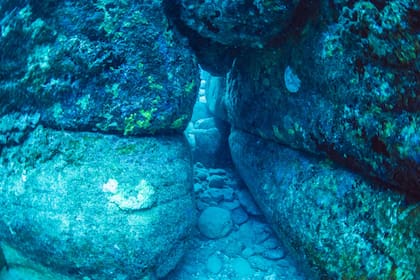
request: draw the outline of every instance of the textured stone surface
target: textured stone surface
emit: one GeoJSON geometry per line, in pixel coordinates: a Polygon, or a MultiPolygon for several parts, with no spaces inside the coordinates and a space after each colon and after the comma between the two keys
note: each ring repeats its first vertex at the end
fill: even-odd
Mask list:
{"type": "Polygon", "coordinates": [[[218,274],[221,269],[223,265],[222,261],[220,259],[216,254],[212,255],[208,258],[206,267],[211,273],[218,274]]]}
{"type": "Polygon", "coordinates": [[[188,38],[189,44],[193,50],[201,67],[214,75],[225,75],[229,70],[235,55],[237,51],[236,47],[228,46],[204,37],[184,23],[180,17],[180,2],[178,1],[164,0],[166,14],[177,27],[182,35],[188,38]]]}
{"type": "Polygon", "coordinates": [[[323,279],[415,279],[419,276],[420,250],[419,228],[420,218],[418,204],[405,204],[404,197],[389,191],[381,191],[358,176],[334,166],[328,161],[310,157],[281,145],[236,130],[230,137],[232,156],[238,170],[266,216],[271,222],[274,229],[289,248],[290,252],[297,252],[299,257],[309,261],[312,272],[318,274],[323,279]]]}
{"type": "Polygon", "coordinates": [[[20,146],[5,147],[1,152],[0,171],[0,203],[2,210],[0,221],[0,239],[27,256],[64,274],[92,279],[140,279],[148,275],[163,276],[174,267],[183,254],[185,245],[195,221],[192,198],[192,181],[190,153],[187,145],[181,136],[165,137],[124,138],[108,135],[55,131],[38,126],[20,146]]]}
{"type": "Polygon", "coordinates": [[[199,81],[198,67],[186,40],[182,39],[174,30],[165,15],[162,1],[119,1],[101,0],[92,2],[74,1],[71,4],[65,1],[28,1],[19,3],[7,0],[0,5],[0,19],[2,30],[0,41],[0,113],[21,112],[32,113],[36,111],[41,113],[40,120],[45,126],[63,129],[80,130],[94,130],[128,135],[151,134],[158,132],[183,131],[190,117],[199,81]]]}
{"type": "Polygon", "coordinates": [[[224,0],[212,1],[186,0],[181,0],[180,16],[183,22],[192,29],[196,31],[202,36],[223,44],[232,46],[261,47],[287,28],[300,1],[299,0],[273,1],[245,1],[241,0],[235,1],[224,0]]]}
{"type": "Polygon", "coordinates": [[[258,51],[245,51],[238,56],[228,77],[226,103],[229,119],[233,126],[290,147],[312,153],[328,155],[331,159],[406,193],[417,201],[420,197],[420,90],[420,48],[416,17],[420,11],[417,1],[408,1],[406,7],[399,1],[388,1],[381,10],[367,1],[358,1],[356,5],[339,10],[329,10],[338,15],[325,25],[313,26],[309,23],[303,32],[292,35],[275,48],[258,51]],[[405,37],[407,45],[400,44],[405,37]],[[383,30],[384,34],[377,34],[378,30],[383,30]],[[387,49],[386,53],[380,53],[381,49],[387,49]]]}
{"type": "Polygon", "coordinates": [[[215,239],[223,237],[229,233],[232,229],[232,222],[230,213],[228,210],[218,207],[207,207],[201,214],[198,221],[198,225],[201,233],[208,238],[215,239]]]}

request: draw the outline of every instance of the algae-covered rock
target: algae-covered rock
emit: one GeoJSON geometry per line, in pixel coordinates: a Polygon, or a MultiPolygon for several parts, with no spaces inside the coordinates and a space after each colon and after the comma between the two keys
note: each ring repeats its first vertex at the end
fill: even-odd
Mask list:
{"type": "Polygon", "coordinates": [[[227,95],[224,99],[231,124],[241,129],[281,143],[293,148],[316,154],[324,154],[354,170],[381,181],[386,185],[406,193],[413,199],[420,199],[420,71],[420,49],[417,19],[420,9],[416,1],[408,1],[407,5],[397,4],[401,1],[391,1],[384,3],[380,10],[368,1],[358,1],[353,5],[334,11],[338,15],[329,22],[318,20],[319,25],[308,23],[299,34],[293,34],[276,48],[253,51],[246,50],[238,56],[228,76],[227,95]],[[386,53],[380,53],[380,49],[386,49],[386,53]],[[378,34],[382,29],[384,33],[378,34]]]}
{"type": "Polygon", "coordinates": [[[13,112],[13,113],[1,115],[0,118],[0,152],[3,145],[15,145],[21,143],[27,136],[37,125],[39,123],[40,115],[39,113],[27,114],[22,114],[18,112],[13,112]]]}
{"type": "Polygon", "coordinates": [[[180,17],[183,22],[192,29],[196,31],[202,36],[223,44],[233,46],[262,47],[275,37],[288,28],[300,0],[276,1],[268,1],[264,0],[250,1],[209,1],[187,0],[180,0],[180,17]]]}
{"type": "Polygon", "coordinates": [[[306,155],[282,145],[239,131],[234,131],[230,137],[231,152],[235,165],[267,218],[283,242],[288,245],[290,252],[295,252],[297,257],[307,263],[312,271],[310,278],[331,279],[417,279],[420,275],[419,267],[420,259],[419,204],[406,204],[403,196],[390,191],[382,190],[354,174],[334,165],[329,161],[306,155]]]}
{"type": "Polygon", "coordinates": [[[5,1],[0,6],[0,19],[2,34],[0,38],[0,114],[13,112],[32,113],[37,112],[41,114],[41,123],[45,126],[63,129],[100,131],[128,135],[151,134],[162,132],[182,131],[189,120],[199,83],[198,67],[186,40],[182,39],[169,22],[164,13],[162,1],[117,1],[102,0],[93,2],[75,1],[70,4],[65,1],[5,1]]]}
{"type": "Polygon", "coordinates": [[[88,132],[82,133],[51,130],[38,126],[21,145],[6,147],[1,151],[0,171],[2,180],[0,184],[0,203],[2,210],[0,221],[0,239],[26,256],[68,276],[88,277],[92,279],[140,279],[148,275],[163,276],[175,267],[182,255],[192,227],[195,222],[192,199],[192,185],[190,152],[182,136],[127,138],[88,132]]]}

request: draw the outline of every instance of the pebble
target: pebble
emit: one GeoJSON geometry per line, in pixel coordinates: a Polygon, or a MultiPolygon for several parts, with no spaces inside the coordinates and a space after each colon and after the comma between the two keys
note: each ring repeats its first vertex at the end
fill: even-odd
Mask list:
{"type": "Polygon", "coordinates": [[[212,175],[208,177],[209,183],[208,182],[209,188],[223,188],[225,185],[225,177],[218,175],[212,175]]]}
{"type": "Polygon", "coordinates": [[[209,272],[216,274],[220,271],[223,265],[222,262],[219,257],[215,254],[214,254],[210,256],[207,261],[206,267],[209,272]]]}
{"type": "Polygon", "coordinates": [[[250,247],[254,245],[254,235],[252,229],[252,224],[249,220],[248,222],[241,224],[238,229],[236,233],[239,239],[244,245],[250,247]]]}
{"type": "Polygon", "coordinates": [[[204,191],[202,190],[204,189],[202,184],[200,183],[195,183],[194,186],[194,192],[196,193],[204,191]]]}
{"type": "Polygon", "coordinates": [[[234,270],[237,275],[237,276],[242,277],[252,276],[254,273],[254,271],[247,260],[241,257],[240,257],[233,259],[232,265],[234,270]]]}
{"type": "Polygon", "coordinates": [[[229,188],[224,188],[226,189],[222,189],[223,199],[225,201],[229,202],[234,200],[234,193],[233,189],[229,188]]]}
{"type": "Polygon", "coordinates": [[[230,210],[236,209],[236,208],[240,207],[240,204],[238,200],[233,200],[235,201],[224,201],[219,204],[220,207],[230,210]]]}
{"type": "Polygon", "coordinates": [[[231,215],[229,211],[225,209],[217,207],[207,207],[201,214],[198,221],[198,225],[201,233],[208,238],[215,239],[223,237],[227,235],[232,229],[232,224],[231,215]]]}
{"type": "Polygon", "coordinates": [[[231,215],[233,223],[239,225],[245,223],[248,219],[249,218],[247,213],[244,211],[242,207],[238,207],[238,208],[232,210],[231,215]]]}
{"type": "Polygon", "coordinates": [[[202,201],[203,200],[197,200],[196,205],[198,209],[198,210],[202,211],[210,206],[210,204],[202,201]]]}
{"type": "Polygon", "coordinates": [[[208,171],[210,176],[215,175],[220,175],[224,177],[228,174],[227,173],[225,169],[219,168],[212,168],[214,169],[209,169],[208,171]]]}
{"type": "Polygon", "coordinates": [[[211,198],[217,202],[219,202],[223,200],[230,201],[234,200],[233,199],[233,190],[224,188],[225,189],[218,189],[212,188],[208,190],[207,191],[207,192],[211,198]]]}
{"type": "Polygon", "coordinates": [[[279,241],[275,238],[271,237],[269,238],[262,243],[262,246],[267,249],[273,249],[279,247],[279,241]]]}
{"type": "Polygon", "coordinates": [[[251,265],[256,269],[258,269],[264,271],[268,271],[270,268],[270,264],[266,259],[259,255],[253,255],[255,256],[250,256],[248,259],[251,265]]]}
{"type": "Polygon", "coordinates": [[[207,190],[203,192],[204,193],[199,194],[199,197],[200,201],[207,203],[209,203],[213,201],[214,199],[211,195],[209,191],[207,190]]]}
{"type": "Polygon", "coordinates": [[[267,240],[269,238],[273,236],[273,233],[271,229],[266,225],[262,223],[256,223],[254,226],[255,236],[256,234],[256,238],[255,240],[257,244],[260,244],[267,240]]]}
{"type": "Polygon", "coordinates": [[[270,249],[262,252],[262,256],[266,258],[266,259],[275,260],[281,259],[285,257],[285,251],[281,249],[270,249]]]}
{"type": "Polygon", "coordinates": [[[242,252],[242,256],[245,258],[247,258],[253,255],[255,254],[253,253],[255,253],[253,249],[249,247],[245,248],[242,252]]]}
{"type": "Polygon", "coordinates": [[[207,176],[207,171],[206,173],[205,169],[200,169],[202,168],[198,169],[198,167],[195,171],[195,176],[194,176],[196,180],[202,181],[206,180],[207,176]]]}

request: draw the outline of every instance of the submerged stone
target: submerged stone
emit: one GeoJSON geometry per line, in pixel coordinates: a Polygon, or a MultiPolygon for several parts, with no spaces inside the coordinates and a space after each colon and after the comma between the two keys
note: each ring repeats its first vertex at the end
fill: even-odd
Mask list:
{"type": "Polygon", "coordinates": [[[406,204],[404,196],[390,191],[381,190],[355,174],[333,165],[327,161],[305,155],[297,151],[240,131],[234,131],[229,138],[234,163],[265,215],[280,238],[288,247],[288,252],[294,253],[297,258],[309,262],[312,276],[318,275],[321,279],[361,279],[365,278],[380,279],[395,279],[397,275],[405,279],[415,279],[418,275],[417,265],[420,261],[420,240],[418,234],[418,226],[420,219],[418,204],[406,204]]]}
{"type": "Polygon", "coordinates": [[[276,36],[285,31],[289,26],[300,1],[299,0],[273,1],[214,1],[180,0],[180,17],[184,24],[197,32],[202,36],[213,40],[222,44],[236,47],[241,46],[261,48],[276,36]]]}
{"type": "Polygon", "coordinates": [[[198,221],[198,225],[201,233],[208,238],[213,239],[217,239],[226,236],[232,229],[232,224],[231,215],[229,211],[225,209],[217,207],[207,207],[201,214],[198,221]]]}
{"type": "Polygon", "coordinates": [[[223,264],[219,257],[215,254],[214,254],[210,256],[207,261],[206,267],[209,272],[216,274],[220,271],[223,265],[223,264]]]}
{"type": "Polygon", "coordinates": [[[20,146],[11,146],[1,150],[0,172],[3,179],[0,183],[0,204],[4,206],[0,220],[0,239],[23,254],[67,276],[89,277],[89,279],[140,279],[147,276],[164,276],[174,267],[182,256],[192,228],[195,223],[195,216],[192,198],[192,170],[188,146],[180,136],[129,138],[91,133],[56,131],[38,126],[20,146]]]}
{"type": "Polygon", "coordinates": [[[238,277],[242,278],[247,277],[252,277],[252,276],[254,273],[254,271],[247,260],[241,257],[237,257],[239,258],[235,258],[232,262],[232,265],[233,269],[238,277]]]}
{"type": "Polygon", "coordinates": [[[132,0],[112,2],[105,0],[91,2],[73,1],[71,5],[64,1],[33,1],[18,3],[7,1],[0,6],[0,21],[4,27],[0,41],[0,114],[13,112],[28,113],[39,112],[40,122],[45,126],[62,129],[100,131],[128,135],[134,135],[181,131],[185,128],[191,116],[192,108],[199,85],[199,74],[197,64],[186,40],[182,39],[165,16],[162,1],[152,1],[148,4],[132,0]]]}
{"type": "MultiPolygon", "coordinates": [[[[393,62],[386,63],[387,58],[371,52],[370,48],[359,29],[353,30],[353,24],[363,29],[367,24],[371,29],[382,28],[372,23],[348,22],[341,17],[352,17],[346,14],[347,9],[342,10],[340,19],[329,24],[316,26],[307,25],[306,31],[286,39],[279,48],[267,48],[263,50],[244,50],[237,57],[227,78],[226,91],[220,93],[224,95],[215,100],[224,100],[223,105],[226,109],[229,122],[234,127],[259,136],[264,139],[269,139],[296,149],[319,155],[326,155],[332,160],[338,162],[355,171],[380,181],[384,185],[405,193],[412,200],[420,200],[420,100],[419,87],[420,44],[409,40],[407,48],[412,49],[409,60],[404,62],[392,57],[393,62]]],[[[398,28],[385,31],[389,38],[380,38],[385,44],[391,44],[401,36],[411,38],[418,33],[413,25],[407,24],[400,32],[398,28]]],[[[393,11],[404,21],[411,22],[417,10],[411,0],[412,7],[393,11]]],[[[377,13],[377,17],[369,15],[372,21],[379,19],[385,22],[388,18],[381,13],[377,13]]],[[[400,48],[406,48],[397,43],[393,52],[403,52],[400,48]]],[[[397,5],[397,1],[390,1],[389,6],[397,5]]],[[[359,14],[363,12],[351,10],[351,14],[359,14]]]]}

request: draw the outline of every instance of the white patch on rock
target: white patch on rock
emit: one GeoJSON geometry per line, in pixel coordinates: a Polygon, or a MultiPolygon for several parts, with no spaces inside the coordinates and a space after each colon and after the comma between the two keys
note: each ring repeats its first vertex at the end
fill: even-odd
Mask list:
{"type": "Polygon", "coordinates": [[[286,88],[289,92],[294,93],[298,92],[298,89],[299,91],[301,85],[301,81],[298,76],[294,73],[290,66],[287,66],[284,73],[284,80],[286,88]]]}
{"type": "Polygon", "coordinates": [[[114,195],[117,191],[118,187],[118,181],[114,179],[110,178],[104,185],[103,183],[102,190],[103,192],[107,192],[114,193],[114,195]]]}
{"type": "Polygon", "coordinates": [[[155,192],[152,186],[149,185],[146,180],[141,180],[139,184],[135,187],[135,191],[138,191],[136,196],[131,195],[127,197],[123,192],[119,192],[110,197],[109,200],[111,203],[115,203],[121,210],[127,210],[125,211],[134,210],[139,210],[151,208],[155,202],[155,198],[154,196],[155,192]]]}

